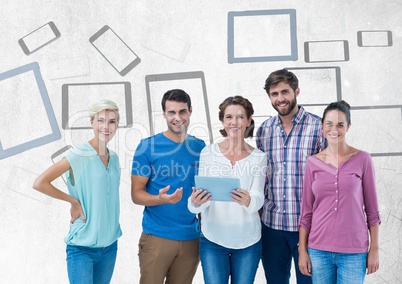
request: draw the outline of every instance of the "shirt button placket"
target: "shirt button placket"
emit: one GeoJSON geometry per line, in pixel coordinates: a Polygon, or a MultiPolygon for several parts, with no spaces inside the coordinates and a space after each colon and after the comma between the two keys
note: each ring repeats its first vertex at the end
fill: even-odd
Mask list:
{"type": "Polygon", "coordinates": [[[335,184],[336,188],[335,193],[335,206],[334,211],[337,211],[339,206],[338,204],[340,203],[338,203],[339,197],[339,184],[338,171],[335,175],[335,184]]]}
{"type": "Polygon", "coordinates": [[[106,171],[107,181],[107,197],[109,200],[110,196],[110,189],[111,185],[110,187],[111,182],[110,181],[110,177],[109,170],[106,171]]]}

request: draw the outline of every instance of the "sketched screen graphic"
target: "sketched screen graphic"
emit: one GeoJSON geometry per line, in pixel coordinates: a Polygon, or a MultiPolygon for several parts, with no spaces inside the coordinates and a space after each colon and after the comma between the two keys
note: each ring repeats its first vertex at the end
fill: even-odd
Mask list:
{"type": "Polygon", "coordinates": [[[133,124],[132,102],[131,95],[131,84],[128,82],[102,82],[98,83],[82,83],[64,84],[62,87],[62,129],[90,129],[88,110],[91,105],[100,100],[107,99],[114,101],[119,108],[120,119],[119,126],[124,128],[129,127],[133,124]]]}
{"type": "Polygon", "coordinates": [[[163,113],[161,105],[162,98],[165,92],[172,89],[181,89],[188,93],[191,99],[193,111],[190,120],[191,122],[188,131],[190,134],[206,141],[213,142],[211,121],[205,82],[204,73],[200,71],[193,72],[173,73],[163,74],[147,75],[145,78],[146,82],[146,86],[149,118],[151,134],[152,135],[166,130],[166,122],[163,117],[163,113]]]}
{"type": "Polygon", "coordinates": [[[29,55],[49,44],[55,40],[60,37],[60,33],[53,21],[48,23],[38,28],[27,35],[18,40],[19,44],[26,55],[29,55]]]}
{"type": "Polygon", "coordinates": [[[393,43],[392,32],[387,30],[374,30],[370,31],[358,31],[357,34],[358,46],[361,47],[389,47],[393,45],[393,43]]]}
{"type": "Polygon", "coordinates": [[[144,34],[141,40],[141,44],[143,47],[148,49],[179,62],[184,62],[189,50],[191,45],[190,43],[176,37],[172,36],[168,34],[153,30],[149,28],[144,34]]]}
{"type": "MultiPolygon", "coordinates": [[[[51,155],[51,159],[54,164],[55,164],[63,159],[68,151],[68,150],[73,149],[73,146],[69,145],[67,145],[57,151],[51,155]]],[[[67,184],[66,177],[65,179],[65,174],[64,174],[61,176],[65,184],[67,184]]]]}
{"type": "Polygon", "coordinates": [[[105,25],[89,39],[90,42],[98,51],[112,66],[121,76],[125,75],[142,61],[123,40],[112,30],[109,26],[105,25]]]}
{"type": "Polygon", "coordinates": [[[59,79],[78,77],[82,76],[86,76],[90,74],[90,69],[89,60],[87,56],[80,56],[78,57],[73,57],[54,60],[50,60],[47,63],[47,67],[43,73],[44,77],[52,80],[59,79]]]}
{"type": "Polygon", "coordinates": [[[348,41],[344,40],[331,40],[329,41],[308,41],[304,43],[304,48],[305,62],[309,63],[328,62],[349,61],[349,46],[348,41]]]}
{"type": "Polygon", "coordinates": [[[363,149],[368,152],[374,157],[385,156],[402,156],[402,145],[401,141],[402,133],[402,105],[381,105],[379,106],[351,106],[351,112],[352,126],[349,131],[348,138],[348,142],[356,148],[363,149]]]}
{"type": "Polygon", "coordinates": [[[38,176],[38,175],[18,166],[13,166],[7,179],[6,184],[6,188],[21,195],[25,197],[48,205],[51,203],[52,199],[51,197],[41,193],[38,191],[32,189],[32,183],[38,176]]]}
{"type": "Polygon", "coordinates": [[[295,61],[298,59],[297,42],[296,9],[282,9],[278,10],[236,11],[228,12],[228,63],[256,62],[273,61],[295,61]],[[267,44],[267,38],[275,39],[267,44]]]}
{"type": "Polygon", "coordinates": [[[7,109],[7,115],[0,116],[0,122],[2,126],[0,128],[0,159],[2,159],[51,142],[60,139],[61,135],[57,123],[49,97],[43,80],[40,71],[39,65],[34,62],[0,74],[0,88],[1,90],[0,101],[2,108],[7,109]]]}
{"type": "Polygon", "coordinates": [[[294,73],[297,77],[299,81],[300,95],[297,99],[298,103],[305,105],[326,105],[334,101],[342,100],[341,71],[340,67],[334,66],[328,66],[326,67],[286,67],[284,68],[294,73]]]}

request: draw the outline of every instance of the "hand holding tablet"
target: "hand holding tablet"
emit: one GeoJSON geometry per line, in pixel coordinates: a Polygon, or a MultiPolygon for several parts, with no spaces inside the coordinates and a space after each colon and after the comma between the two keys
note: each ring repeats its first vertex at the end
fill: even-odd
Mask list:
{"type": "Polygon", "coordinates": [[[240,178],[233,178],[213,177],[199,176],[195,176],[195,185],[197,189],[202,189],[208,192],[211,196],[211,201],[229,201],[234,202],[230,195],[232,191],[240,188],[240,178]]]}

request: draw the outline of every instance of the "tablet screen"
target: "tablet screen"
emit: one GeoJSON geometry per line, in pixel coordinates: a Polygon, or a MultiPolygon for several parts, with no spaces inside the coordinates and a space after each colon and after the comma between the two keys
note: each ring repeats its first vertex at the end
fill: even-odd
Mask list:
{"type": "Polygon", "coordinates": [[[204,176],[195,176],[195,185],[197,189],[203,189],[208,191],[211,195],[211,201],[233,201],[230,196],[230,193],[234,190],[240,188],[240,179],[238,178],[211,177],[204,176]]]}

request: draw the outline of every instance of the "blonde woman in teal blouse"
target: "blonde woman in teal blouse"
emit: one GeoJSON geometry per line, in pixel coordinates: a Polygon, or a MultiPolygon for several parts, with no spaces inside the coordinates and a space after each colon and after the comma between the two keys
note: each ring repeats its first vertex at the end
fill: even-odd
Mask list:
{"type": "Polygon", "coordinates": [[[119,121],[119,111],[117,106],[114,102],[107,100],[102,100],[92,105],[89,111],[90,121],[95,136],[87,142],[68,152],[62,160],[49,168],[35,180],[33,188],[51,197],[71,203],[71,219],[70,230],[65,240],[67,247],[67,263],[68,275],[70,283],[110,283],[114,268],[117,251],[117,240],[122,234],[119,222],[120,209],[119,204],[120,167],[118,157],[115,152],[107,148],[108,143],[116,133],[119,121]],[[68,194],[53,186],[51,182],[66,172],[68,190],[68,194]]]}

